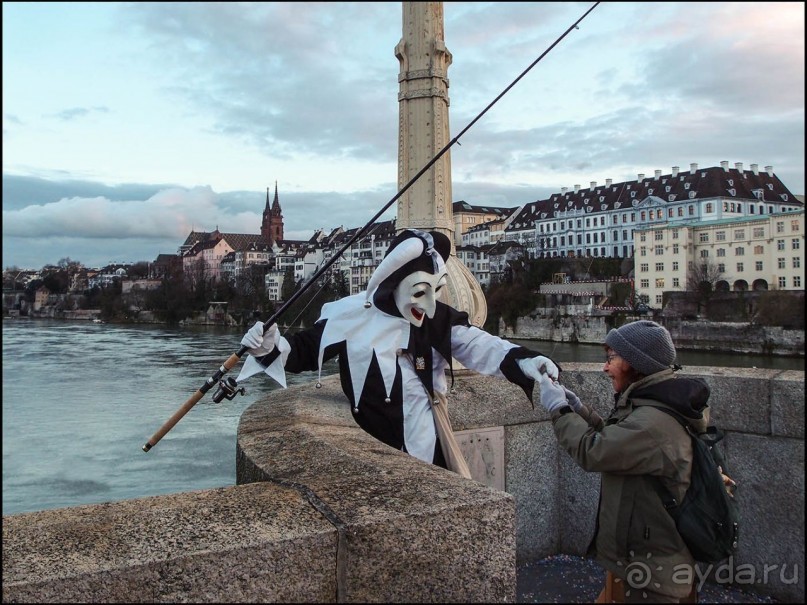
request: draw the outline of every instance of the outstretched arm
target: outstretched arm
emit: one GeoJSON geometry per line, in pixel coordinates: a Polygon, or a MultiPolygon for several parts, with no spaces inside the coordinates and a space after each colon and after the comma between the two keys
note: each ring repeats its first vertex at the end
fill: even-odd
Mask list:
{"type": "Polygon", "coordinates": [[[473,326],[456,326],[452,327],[452,353],[456,359],[466,367],[482,374],[505,378],[511,382],[520,386],[531,402],[535,380],[541,373],[541,367],[556,379],[561,370],[560,366],[548,357],[542,355],[538,352],[525,348],[493,335],[473,326]]]}

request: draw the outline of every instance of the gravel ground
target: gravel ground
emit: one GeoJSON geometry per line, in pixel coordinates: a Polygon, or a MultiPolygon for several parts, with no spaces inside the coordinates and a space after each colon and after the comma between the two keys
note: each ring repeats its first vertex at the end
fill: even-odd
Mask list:
{"type": "MultiPolygon", "coordinates": [[[[541,560],[519,563],[517,571],[517,603],[593,603],[602,588],[606,571],[591,559],[566,555],[556,555],[541,560]]],[[[775,599],[758,595],[729,586],[706,583],[699,592],[699,603],[779,603],[775,599]]]]}

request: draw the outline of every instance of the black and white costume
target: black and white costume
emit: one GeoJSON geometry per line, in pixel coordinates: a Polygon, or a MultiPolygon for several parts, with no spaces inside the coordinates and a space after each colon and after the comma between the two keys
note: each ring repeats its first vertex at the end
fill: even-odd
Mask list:
{"type": "MultiPolygon", "coordinates": [[[[342,389],[350,403],[355,421],[367,432],[383,442],[427,462],[445,466],[432,415],[434,392],[446,393],[448,389],[446,371],[452,372],[452,357],[467,368],[482,374],[504,378],[522,387],[530,401],[537,369],[532,359],[540,354],[497,337],[469,324],[468,315],[438,301],[418,326],[400,314],[393,295],[403,276],[419,271],[443,271],[451,243],[440,233],[427,234],[411,230],[398,235],[383,261],[387,261],[399,241],[418,236],[417,260],[381,263],[365,292],[323,305],[320,318],[312,328],[283,338],[274,333],[266,349],[274,347],[267,355],[249,356],[239,377],[240,381],[262,370],[285,386],[284,370],[295,373],[308,370],[320,370],[324,362],[337,356],[342,389]],[[436,263],[434,239],[449,247],[436,263]]],[[[538,357],[556,374],[558,370],[546,357],[538,357]]]]}

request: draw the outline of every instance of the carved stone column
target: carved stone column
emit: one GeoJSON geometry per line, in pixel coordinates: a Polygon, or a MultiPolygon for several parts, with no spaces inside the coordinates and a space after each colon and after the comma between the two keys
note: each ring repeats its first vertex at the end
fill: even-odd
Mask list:
{"type": "MultiPolygon", "coordinates": [[[[452,61],[452,56],[444,44],[443,2],[402,2],[403,37],[394,50],[400,64],[399,83],[399,123],[398,184],[399,190],[450,142],[448,81],[447,70],[452,61]]],[[[472,324],[482,327],[487,315],[487,305],[480,286],[471,273],[456,256],[454,245],[454,226],[452,206],[451,162],[449,150],[398,200],[396,225],[399,231],[408,228],[441,231],[452,241],[452,253],[447,265],[449,277],[447,303],[468,313],[472,324]]]]}

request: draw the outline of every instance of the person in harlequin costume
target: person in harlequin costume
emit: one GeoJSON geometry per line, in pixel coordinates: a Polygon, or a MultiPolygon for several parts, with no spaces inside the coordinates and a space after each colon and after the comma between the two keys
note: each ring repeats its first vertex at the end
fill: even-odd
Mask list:
{"type": "Polygon", "coordinates": [[[280,336],[275,324],[264,332],[264,324],[258,321],[240,342],[249,352],[237,382],[263,371],[285,387],[285,372],[321,371],[323,362],[337,356],[342,389],[351,405],[353,418],[368,433],[384,443],[426,462],[446,468],[432,413],[435,392],[447,393],[446,369],[453,378],[452,357],[467,368],[482,374],[504,378],[520,386],[531,401],[534,383],[544,371],[556,380],[560,369],[551,359],[470,325],[468,315],[440,301],[440,293],[447,283],[446,261],[450,253],[450,240],[442,232],[407,229],[397,235],[382,261],[371,277],[366,291],[323,305],[320,317],[313,327],[286,337],[280,336]]]}

